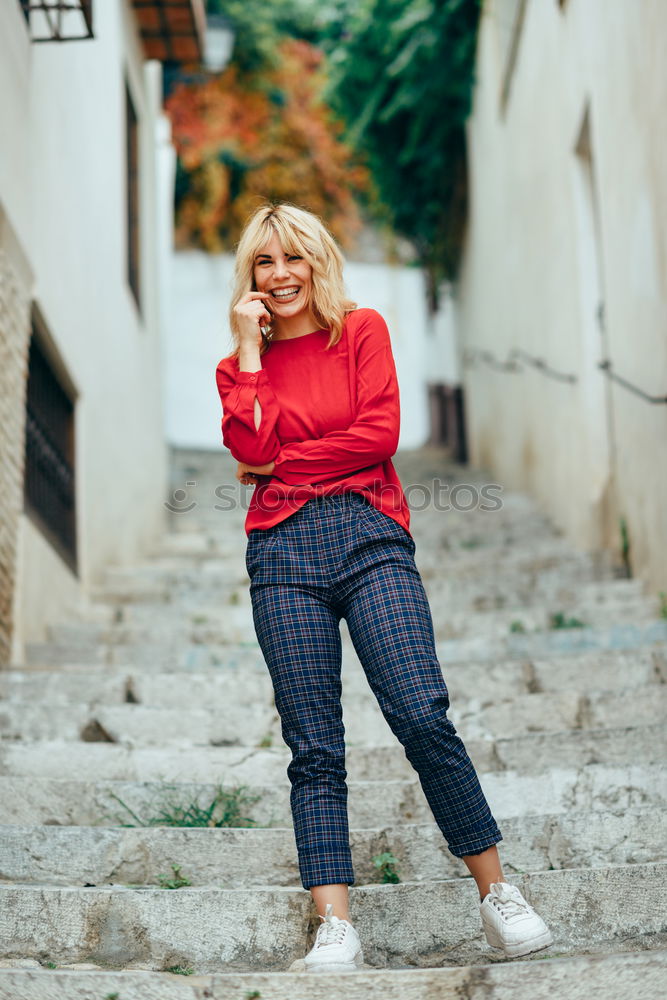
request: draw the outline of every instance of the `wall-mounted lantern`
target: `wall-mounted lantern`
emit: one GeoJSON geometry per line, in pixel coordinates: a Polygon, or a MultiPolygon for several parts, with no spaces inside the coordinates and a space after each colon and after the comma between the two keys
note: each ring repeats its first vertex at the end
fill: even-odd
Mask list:
{"type": "Polygon", "coordinates": [[[223,15],[207,15],[204,42],[204,56],[203,61],[205,69],[209,72],[215,74],[222,72],[228,63],[232,54],[235,34],[231,24],[223,15]]]}

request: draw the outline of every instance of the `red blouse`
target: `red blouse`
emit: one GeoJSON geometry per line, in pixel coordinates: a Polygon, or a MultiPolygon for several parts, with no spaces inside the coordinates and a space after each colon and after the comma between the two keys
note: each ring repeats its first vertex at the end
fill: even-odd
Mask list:
{"type": "Polygon", "coordinates": [[[215,373],[223,410],[222,441],[237,461],[260,466],[275,460],[274,474],[259,477],[247,512],[245,530],[266,529],[285,519],[315,495],[353,491],[363,493],[376,508],[393,518],[409,533],[410,511],[391,458],[397,450],[400,424],[399,390],[388,328],[380,313],[368,308],[353,310],[345,319],[341,340],[326,351],[330,331],[321,329],[292,339],[275,341],[261,357],[262,367],[258,372],[239,371],[237,358],[222,358],[215,373]],[[254,405],[256,395],[262,410],[259,428],[255,428],[254,405]]]}

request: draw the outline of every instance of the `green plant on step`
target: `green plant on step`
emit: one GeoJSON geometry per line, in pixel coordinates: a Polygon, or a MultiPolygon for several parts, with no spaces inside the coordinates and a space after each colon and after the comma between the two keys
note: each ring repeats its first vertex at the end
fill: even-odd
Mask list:
{"type": "Polygon", "coordinates": [[[120,994],[116,992],[112,993],[110,993],[105,996],[104,1000],[120,1000],[120,994]]]}
{"type": "Polygon", "coordinates": [[[513,620],[510,624],[509,629],[510,633],[526,633],[526,627],[521,621],[517,620],[513,620]]]}
{"type": "Polygon", "coordinates": [[[372,860],[373,865],[378,869],[382,877],[382,884],[398,884],[400,881],[399,873],[396,867],[400,861],[392,853],[387,851],[375,856],[372,860]]]}
{"type": "Polygon", "coordinates": [[[626,519],[620,516],[619,523],[619,530],[621,538],[621,556],[626,575],[628,578],[632,577],[632,569],[630,559],[630,541],[628,528],[626,519]]]}
{"type": "Polygon", "coordinates": [[[568,617],[562,612],[557,612],[550,615],[549,627],[553,630],[563,629],[582,628],[587,627],[586,623],[574,617],[568,617]]]}
{"type": "Polygon", "coordinates": [[[261,1000],[261,994],[258,990],[254,990],[246,992],[245,996],[245,1000],[261,1000]]]}
{"type": "Polygon", "coordinates": [[[195,971],[193,967],[189,966],[178,965],[174,965],[165,969],[164,971],[177,975],[182,975],[186,976],[193,975],[195,971]]]}
{"type": "Polygon", "coordinates": [[[270,732],[263,737],[259,744],[258,744],[260,748],[271,748],[273,745],[273,738],[270,732]]]}
{"type": "Polygon", "coordinates": [[[181,866],[177,864],[173,863],[171,865],[173,876],[169,876],[165,874],[159,874],[158,879],[161,889],[178,889],[185,886],[191,886],[192,884],[188,878],[181,875],[181,866]]]}
{"type": "Polygon", "coordinates": [[[667,619],[667,592],[661,590],[658,595],[660,599],[660,609],[659,614],[662,619],[667,619]]]}
{"type": "Polygon", "coordinates": [[[145,827],[158,826],[181,827],[237,827],[244,828],[255,827],[259,824],[246,814],[248,809],[258,801],[260,796],[247,794],[245,785],[226,788],[220,784],[213,799],[204,807],[196,800],[180,800],[168,797],[170,792],[178,791],[178,786],[165,786],[162,801],[154,806],[157,810],[155,815],[141,817],[118,796],[112,793],[111,797],[121,805],[134,821],[118,824],[127,827],[145,827]]]}
{"type": "Polygon", "coordinates": [[[48,961],[44,963],[44,967],[52,970],[58,968],[57,963],[56,963],[52,961],[48,961]]]}

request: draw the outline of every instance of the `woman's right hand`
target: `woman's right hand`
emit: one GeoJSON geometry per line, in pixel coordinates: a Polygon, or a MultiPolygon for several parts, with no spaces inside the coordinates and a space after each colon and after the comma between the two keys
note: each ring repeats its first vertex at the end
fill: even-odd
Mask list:
{"type": "Polygon", "coordinates": [[[261,466],[251,466],[246,463],[240,462],[237,465],[236,477],[242,484],[249,485],[258,485],[261,479],[271,476],[276,462],[271,462],[261,466]]]}
{"type": "Polygon", "coordinates": [[[236,473],[236,477],[241,484],[257,486],[259,482],[259,477],[256,475],[248,472],[245,463],[238,463],[236,473]]]}
{"type": "Polygon", "coordinates": [[[253,346],[259,346],[262,341],[260,326],[270,324],[273,319],[272,315],[265,304],[265,300],[270,298],[269,294],[255,291],[247,292],[234,307],[234,313],[237,321],[239,334],[241,342],[246,342],[253,346]]]}

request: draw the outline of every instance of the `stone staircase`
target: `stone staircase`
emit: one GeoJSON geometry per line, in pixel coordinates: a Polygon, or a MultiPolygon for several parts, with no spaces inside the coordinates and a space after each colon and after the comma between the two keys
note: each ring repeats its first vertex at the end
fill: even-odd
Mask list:
{"type": "Polygon", "coordinates": [[[357,877],[350,900],[369,968],[353,976],[305,976],[299,964],[319,922],[299,881],[289,806],[288,763],[267,673],[254,637],[245,563],[245,505],[227,509],[235,465],[225,453],[174,452],[170,531],[151,558],[137,568],[110,568],[90,600],[50,633],[49,642],[29,644],[25,665],[0,672],[0,1000],[253,1000],[324,1000],[344,989],[346,1000],[539,997],[663,997],[667,965],[667,621],[658,599],[616,572],[607,554],[574,552],[525,496],[503,492],[500,511],[436,511],[415,485],[482,488],[482,473],[448,465],[437,448],[397,454],[395,462],[411,506],[417,561],[431,602],[439,654],[451,696],[450,717],[464,739],[504,837],[499,847],[505,872],[548,921],[555,938],[551,949],[509,962],[487,946],[481,930],[476,888],[463,863],[448,852],[408,762],[374,702],[342,621],[351,839],[357,877]],[[159,815],[209,805],[217,803],[254,820],[255,827],[157,825],[159,815]],[[374,859],[392,853],[401,883],[384,885],[374,859]],[[190,882],[177,890],[162,888],[168,874],[190,882]]]}

